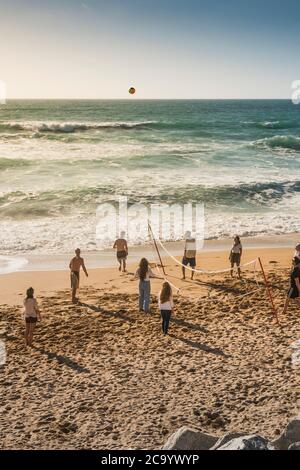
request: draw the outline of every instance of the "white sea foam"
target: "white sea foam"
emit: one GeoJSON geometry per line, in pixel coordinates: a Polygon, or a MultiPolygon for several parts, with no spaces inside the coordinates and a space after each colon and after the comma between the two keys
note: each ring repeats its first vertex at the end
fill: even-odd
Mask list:
{"type": "MultiPolygon", "coordinates": [[[[71,216],[48,218],[33,220],[0,220],[0,240],[3,253],[14,254],[20,253],[20,257],[25,253],[46,254],[57,253],[69,253],[79,246],[85,251],[100,250],[111,246],[104,244],[98,243],[96,239],[96,229],[97,225],[96,216],[77,213],[71,216]]],[[[205,239],[220,239],[230,237],[237,233],[241,236],[272,235],[300,232],[300,221],[294,217],[294,211],[278,217],[278,213],[246,213],[206,212],[205,229],[205,239]]],[[[15,261],[8,266],[1,264],[7,272],[24,268],[24,261],[16,263],[16,258],[10,258],[15,261]]],[[[146,241],[132,237],[131,243],[138,245],[146,241]]],[[[171,241],[168,237],[163,241],[171,241]]]]}
{"type": "Polygon", "coordinates": [[[278,121],[265,121],[263,124],[264,127],[268,128],[272,128],[277,126],[281,123],[278,121]]]}
{"type": "Polygon", "coordinates": [[[155,121],[126,121],[88,122],[70,122],[48,121],[44,122],[38,121],[12,121],[8,122],[2,121],[1,126],[6,129],[38,132],[42,133],[49,132],[53,132],[72,133],[78,131],[82,131],[102,129],[133,129],[133,128],[155,124],[155,121]]]}
{"type": "Polygon", "coordinates": [[[292,151],[300,151],[300,138],[296,136],[290,135],[277,135],[265,138],[254,141],[250,145],[258,147],[268,147],[274,149],[278,148],[287,150],[292,151]]]}
{"type": "Polygon", "coordinates": [[[18,271],[22,269],[28,263],[27,259],[23,257],[19,257],[7,256],[0,255],[0,274],[5,274],[18,271]]]}

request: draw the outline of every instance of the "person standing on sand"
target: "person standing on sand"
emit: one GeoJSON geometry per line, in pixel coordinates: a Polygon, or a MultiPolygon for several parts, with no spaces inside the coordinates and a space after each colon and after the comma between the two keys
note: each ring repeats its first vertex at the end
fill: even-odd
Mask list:
{"type": "Polygon", "coordinates": [[[172,290],[170,285],[168,282],[164,282],[161,290],[158,297],[159,308],[160,310],[162,321],[162,331],[164,335],[167,335],[171,316],[174,307],[172,290]]]}
{"type": "Polygon", "coordinates": [[[286,314],[290,301],[290,299],[298,299],[300,294],[300,258],[294,256],[293,261],[293,270],[291,271],[290,280],[290,287],[287,296],[282,314],[286,314]]]}
{"type": "Polygon", "coordinates": [[[24,305],[24,316],[26,328],[25,331],[25,341],[27,346],[32,347],[33,341],[33,334],[37,321],[41,321],[41,314],[38,305],[37,301],[34,297],[34,289],[31,287],[27,289],[26,296],[23,303],[24,305]]]}
{"type": "Polygon", "coordinates": [[[294,257],[294,258],[296,257],[300,259],[300,244],[297,244],[295,248],[294,257]]]}
{"type": "Polygon", "coordinates": [[[155,275],[149,266],[149,262],[146,258],[142,258],[140,262],[139,267],[136,271],[134,278],[139,280],[139,310],[140,312],[144,311],[146,313],[150,313],[150,295],[151,291],[150,278],[160,278],[155,275]]]}
{"type": "Polygon", "coordinates": [[[113,249],[114,249],[118,250],[116,251],[117,259],[119,263],[119,271],[120,271],[126,272],[126,261],[128,254],[128,247],[127,242],[125,238],[125,233],[123,230],[120,234],[120,238],[119,238],[114,242],[113,249]]]}
{"type": "Polygon", "coordinates": [[[233,269],[235,264],[236,264],[238,272],[238,276],[241,280],[241,275],[240,264],[242,253],[242,246],[241,242],[240,237],[236,235],[234,239],[233,245],[230,252],[229,258],[231,265],[231,269],[230,274],[231,272],[231,277],[233,277],[233,269]]]}
{"type": "Polygon", "coordinates": [[[75,251],[75,257],[72,258],[69,265],[70,271],[71,284],[72,294],[72,302],[75,303],[79,300],[76,297],[76,293],[79,286],[80,274],[80,268],[82,267],[83,271],[88,278],[88,274],[85,266],[84,259],[80,256],[81,252],[79,248],[78,247],[75,251]]]}
{"type": "MultiPolygon", "coordinates": [[[[189,266],[193,269],[195,269],[196,265],[196,242],[195,238],[192,238],[191,233],[190,231],[187,231],[185,235],[185,242],[184,253],[182,261],[183,266],[182,269],[182,280],[185,280],[185,266],[189,266]]],[[[193,280],[194,275],[194,271],[191,271],[191,280],[193,280]]]]}

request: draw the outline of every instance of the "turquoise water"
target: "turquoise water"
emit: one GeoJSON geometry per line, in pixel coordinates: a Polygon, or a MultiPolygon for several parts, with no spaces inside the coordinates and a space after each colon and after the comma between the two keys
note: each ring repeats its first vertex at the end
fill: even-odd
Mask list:
{"type": "Polygon", "coordinates": [[[11,101],[0,107],[0,240],[3,254],[34,252],[69,252],[76,244],[87,250],[95,250],[95,209],[100,202],[115,202],[120,195],[128,196],[129,202],[167,202],[172,203],[203,202],[205,206],[207,238],[232,236],[235,232],[241,235],[256,235],[264,233],[282,233],[299,231],[300,225],[297,215],[300,197],[300,107],[286,100],[259,100],[143,101],[133,99],[124,101],[11,101]]]}

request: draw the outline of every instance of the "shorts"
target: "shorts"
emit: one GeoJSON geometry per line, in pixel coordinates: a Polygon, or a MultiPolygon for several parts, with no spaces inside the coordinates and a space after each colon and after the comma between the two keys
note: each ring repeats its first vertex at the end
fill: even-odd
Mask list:
{"type": "Polygon", "coordinates": [[[298,298],[299,297],[299,293],[297,288],[295,286],[294,288],[290,288],[288,292],[288,297],[294,299],[294,298],[298,298]]]}
{"type": "Polygon", "coordinates": [[[25,317],[25,322],[28,324],[33,323],[31,324],[35,324],[37,321],[37,317],[33,317],[29,316],[30,317],[25,317]]]}
{"type": "Polygon", "coordinates": [[[117,254],[117,258],[118,260],[122,260],[127,258],[127,252],[125,251],[118,251],[117,254]]]}
{"type": "Polygon", "coordinates": [[[230,258],[231,263],[234,264],[240,265],[241,256],[240,253],[231,253],[230,258]]]}
{"type": "Polygon", "coordinates": [[[190,267],[195,268],[196,264],[196,259],[195,257],[191,258],[187,258],[183,257],[182,262],[183,265],[186,266],[190,265],[190,267]]]}
{"type": "Polygon", "coordinates": [[[72,271],[70,277],[71,283],[71,287],[72,289],[75,288],[77,289],[79,286],[79,272],[75,271],[72,271]]]}

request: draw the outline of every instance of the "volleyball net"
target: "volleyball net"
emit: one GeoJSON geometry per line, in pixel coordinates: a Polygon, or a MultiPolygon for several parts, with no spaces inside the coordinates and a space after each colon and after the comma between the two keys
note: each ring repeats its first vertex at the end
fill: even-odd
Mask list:
{"type": "MultiPolygon", "coordinates": [[[[160,277],[169,283],[177,292],[177,293],[182,292],[182,289],[176,286],[169,280],[169,276],[166,272],[162,259],[160,250],[169,258],[173,260],[177,265],[197,275],[216,275],[224,273],[228,273],[233,271],[233,267],[222,269],[210,270],[188,266],[177,258],[168,250],[159,237],[155,237],[149,221],[148,222],[148,229],[150,241],[155,248],[159,263],[156,263],[156,269],[160,277]]],[[[263,287],[265,288],[267,296],[271,306],[273,315],[275,316],[277,323],[279,323],[278,315],[271,288],[260,257],[256,258],[238,266],[239,269],[249,268],[252,269],[257,288],[247,293],[244,293],[240,296],[243,298],[259,290],[263,287]],[[263,281],[263,285],[260,287],[257,277],[258,272],[262,274],[263,281]]]]}

